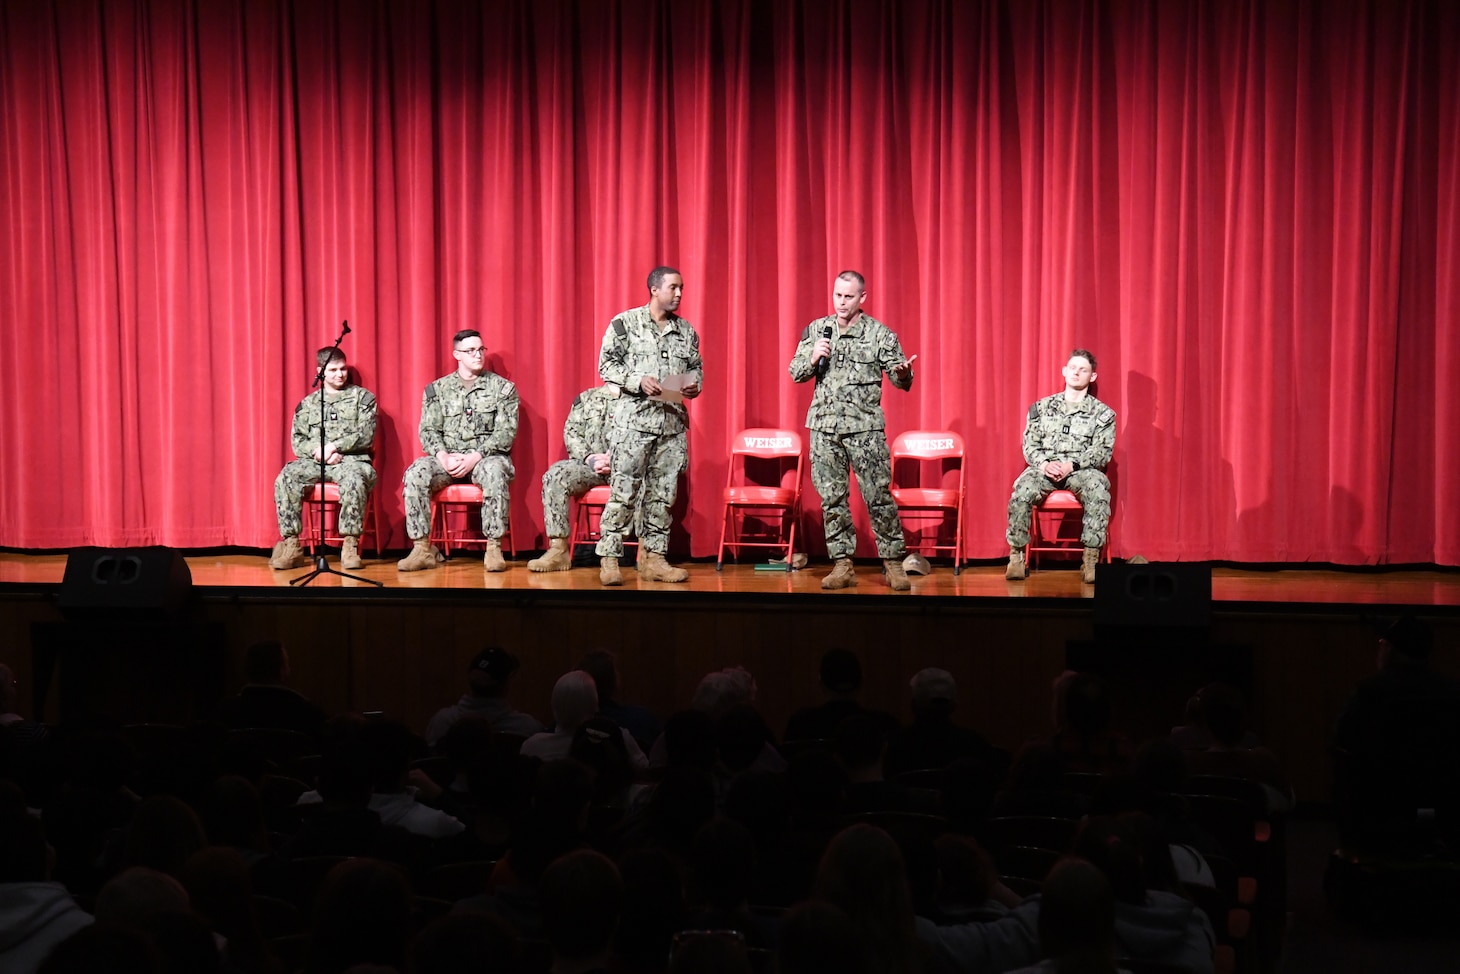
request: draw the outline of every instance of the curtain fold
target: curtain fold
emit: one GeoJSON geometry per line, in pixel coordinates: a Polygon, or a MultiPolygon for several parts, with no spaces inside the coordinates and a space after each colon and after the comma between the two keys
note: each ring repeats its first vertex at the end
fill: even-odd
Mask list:
{"type": "MultiPolygon", "coordinates": [[[[888,428],[954,428],[971,448],[967,557],[999,557],[1027,406],[1060,387],[1059,368],[1076,345],[1099,357],[1097,394],[1117,410],[1115,555],[1184,560],[1460,565],[1460,422],[1450,404],[1460,396],[1460,10],[1443,0],[1205,2],[944,0],[374,0],[39,0],[0,8],[0,547],[44,549],[84,544],[267,547],[276,537],[270,482],[288,457],[288,419],[313,378],[313,352],[351,323],[343,348],[382,408],[379,504],[402,546],[401,472],[416,454],[421,389],[451,367],[450,334],[480,328],[494,369],[517,383],[522,399],[512,511],[519,548],[543,544],[539,477],[562,453],[561,426],[574,394],[595,382],[600,340],[611,315],[644,302],[647,270],[668,262],[686,275],[685,313],[702,334],[706,393],[695,402],[675,553],[713,556],[730,436],[743,426],[802,426],[811,389],[791,383],[785,366],[806,323],[827,311],[833,274],[854,267],[869,278],[868,312],[890,324],[918,360],[911,393],[885,388],[888,428]]],[[[860,508],[861,554],[873,549],[860,508]]],[[[822,551],[814,512],[808,542],[822,551]]]]}

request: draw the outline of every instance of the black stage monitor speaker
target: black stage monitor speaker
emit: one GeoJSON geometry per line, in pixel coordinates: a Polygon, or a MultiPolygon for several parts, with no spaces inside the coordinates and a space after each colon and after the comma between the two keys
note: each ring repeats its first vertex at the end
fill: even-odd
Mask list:
{"type": "Polygon", "coordinates": [[[179,551],[163,546],[126,548],[85,547],[73,549],[68,558],[60,592],[59,605],[63,613],[93,615],[108,611],[132,613],[171,613],[182,609],[192,591],[191,572],[179,551]]]}
{"type": "Polygon", "coordinates": [[[1206,628],[1210,626],[1212,589],[1210,565],[1202,563],[1148,563],[1144,564],[1098,564],[1096,570],[1094,621],[1097,630],[1176,629],[1206,628]]]}

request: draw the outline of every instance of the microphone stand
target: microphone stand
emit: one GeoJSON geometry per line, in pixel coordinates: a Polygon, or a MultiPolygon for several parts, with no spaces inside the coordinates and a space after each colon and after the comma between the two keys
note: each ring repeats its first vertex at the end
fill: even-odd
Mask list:
{"type": "MultiPolygon", "coordinates": [[[[317,513],[321,542],[324,534],[325,512],[326,455],[325,396],[324,374],[333,358],[332,352],[320,365],[313,385],[319,389],[320,408],[319,481],[316,487],[318,509],[317,513]]],[[[306,585],[323,573],[382,587],[384,583],[334,569],[329,566],[322,544],[315,557],[315,567],[311,572],[289,581],[289,585],[306,585]]],[[[342,330],[332,348],[338,350],[345,336],[351,332],[346,319],[342,324],[342,330]]],[[[341,494],[341,506],[344,499],[341,494]]]]}

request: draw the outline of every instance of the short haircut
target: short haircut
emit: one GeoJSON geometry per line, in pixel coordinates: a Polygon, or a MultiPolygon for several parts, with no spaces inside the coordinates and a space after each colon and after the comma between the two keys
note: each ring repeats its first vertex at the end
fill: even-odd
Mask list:
{"type": "Polygon", "coordinates": [[[480,338],[480,332],[476,329],[464,329],[459,331],[453,336],[452,343],[454,348],[466,339],[474,337],[480,338]]]}
{"type": "Polygon", "coordinates": [[[1045,958],[1056,959],[1076,953],[1087,953],[1094,957],[1108,957],[1114,946],[1115,904],[1110,882],[1098,867],[1083,859],[1070,857],[1057,862],[1044,881],[1038,920],[1041,953],[1045,958]]]}
{"type": "Polygon", "coordinates": [[[670,275],[678,275],[682,276],[678,270],[670,266],[662,265],[653,269],[649,274],[647,278],[647,288],[652,291],[662,286],[666,277],[670,275]]]}
{"type": "Polygon", "coordinates": [[[836,279],[855,282],[862,291],[866,290],[865,278],[859,271],[848,269],[840,272],[836,275],[836,279]]]}
{"type": "Polygon", "coordinates": [[[346,361],[346,356],[337,346],[326,346],[319,349],[316,354],[316,368],[323,368],[329,363],[337,359],[343,362],[346,361]]]}
{"type": "Polygon", "coordinates": [[[1090,364],[1092,371],[1097,370],[1097,362],[1093,353],[1086,349],[1082,348],[1075,348],[1070,353],[1068,358],[1081,357],[1085,358],[1090,364]]]}
{"type": "Polygon", "coordinates": [[[285,652],[283,642],[276,640],[258,641],[247,648],[245,662],[245,676],[250,683],[264,683],[275,682],[281,679],[283,675],[285,652]]]}

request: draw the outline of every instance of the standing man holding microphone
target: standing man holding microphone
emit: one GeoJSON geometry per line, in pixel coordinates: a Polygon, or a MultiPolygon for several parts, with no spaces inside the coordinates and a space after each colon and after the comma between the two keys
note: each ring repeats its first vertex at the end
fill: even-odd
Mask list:
{"type": "Polygon", "coordinates": [[[807,417],[813,485],[821,497],[827,547],[835,565],[821,583],[825,590],[848,588],[857,584],[852,557],[857,546],[849,504],[850,469],[856,476],[891,588],[900,591],[911,588],[902,563],[907,553],[900,519],[891,492],[891,459],[885,432],[886,421],[881,406],[883,372],[897,389],[911,389],[915,356],[905,357],[896,333],[861,310],[866,297],[864,276],[848,269],[835,277],[833,288],[834,313],[811,322],[803,332],[788,370],[798,384],[816,378],[816,387],[807,417]]]}

